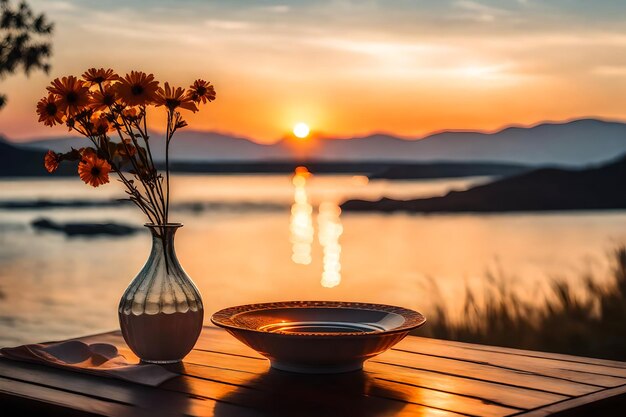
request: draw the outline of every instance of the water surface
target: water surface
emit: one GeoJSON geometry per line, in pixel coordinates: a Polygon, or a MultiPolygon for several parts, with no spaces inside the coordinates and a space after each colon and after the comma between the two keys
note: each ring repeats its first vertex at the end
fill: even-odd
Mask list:
{"type": "MultiPolygon", "coordinates": [[[[549,280],[558,276],[580,287],[582,275],[593,273],[599,281],[605,278],[609,267],[607,255],[615,245],[626,241],[626,211],[526,214],[454,214],[438,215],[358,213],[339,213],[338,204],[346,198],[410,197],[437,195],[488,180],[483,178],[415,181],[368,181],[362,176],[302,176],[295,179],[288,175],[234,175],[228,176],[178,175],[174,182],[174,202],[215,203],[204,209],[175,211],[173,219],[185,223],[176,240],[180,260],[203,294],[206,313],[235,304],[298,299],[347,300],[396,304],[423,311],[428,317],[434,303],[443,300],[451,311],[458,312],[466,286],[482,289],[487,275],[494,274],[521,294],[539,302],[549,280]]],[[[28,210],[0,210],[0,345],[55,340],[117,328],[117,303],[125,288],[147,258],[150,242],[149,231],[129,237],[68,238],[56,233],[34,231],[29,222],[42,216],[57,221],[114,221],[138,225],[145,221],[134,207],[105,208],[28,210]]],[[[77,179],[0,180],[0,200],[37,200],[110,199],[124,196],[117,183],[92,190],[77,179]]]]}

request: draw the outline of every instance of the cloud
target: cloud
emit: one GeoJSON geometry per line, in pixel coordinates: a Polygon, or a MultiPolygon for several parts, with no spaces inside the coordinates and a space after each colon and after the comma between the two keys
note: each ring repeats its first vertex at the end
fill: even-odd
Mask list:
{"type": "Polygon", "coordinates": [[[61,12],[73,11],[77,9],[75,5],[67,1],[52,1],[48,0],[41,4],[46,11],[63,11],[61,12]]]}
{"type": "Polygon", "coordinates": [[[245,21],[223,20],[209,20],[205,22],[206,26],[217,29],[230,30],[240,30],[247,29],[251,27],[250,23],[245,21]]]}
{"type": "Polygon", "coordinates": [[[287,5],[272,5],[274,6],[270,6],[264,7],[264,9],[270,12],[274,13],[278,13],[280,14],[289,12],[292,9],[287,5]]]}
{"type": "Polygon", "coordinates": [[[388,41],[365,39],[366,40],[349,39],[337,37],[325,37],[323,38],[313,38],[309,39],[308,43],[323,46],[327,48],[334,49],[385,58],[391,55],[401,55],[420,54],[430,52],[451,52],[452,48],[445,45],[422,42],[409,43],[396,41],[388,41]]]}
{"type": "Polygon", "coordinates": [[[623,66],[617,65],[604,65],[600,66],[593,67],[591,71],[594,75],[623,77],[626,76],[626,66],[622,65],[623,66]]]}
{"type": "Polygon", "coordinates": [[[457,18],[474,20],[480,22],[494,22],[498,16],[508,15],[510,12],[507,10],[486,5],[470,0],[459,0],[454,3],[454,7],[468,12],[461,15],[456,15],[457,18]]]}

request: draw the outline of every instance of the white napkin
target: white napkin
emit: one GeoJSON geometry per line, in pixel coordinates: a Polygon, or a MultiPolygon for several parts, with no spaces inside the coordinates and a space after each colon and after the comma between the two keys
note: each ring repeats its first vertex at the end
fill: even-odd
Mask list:
{"type": "Polygon", "coordinates": [[[114,345],[102,343],[96,343],[88,345],[79,341],[66,341],[58,343],[44,345],[40,344],[23,345],[17,347],[0,349],[1,356],[11,359],[37,363],[70,370],[115,378],[151,386],[156,386],[178,375],[165,369],[161,366],[150,364],[136,364],[130,363],[120,354],[114,345]]]}

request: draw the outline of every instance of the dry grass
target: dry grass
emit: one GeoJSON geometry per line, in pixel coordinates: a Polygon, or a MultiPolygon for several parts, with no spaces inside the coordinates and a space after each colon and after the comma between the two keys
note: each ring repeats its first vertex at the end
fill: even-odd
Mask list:
{"type": "Polygon", "coordinates": [[[418,335],[483,344],[503,346],[595,357],[626,360],[626,247],[618,247],[613,254],[613,267],[610,282],[600,286],[590,277],[586,278],[584,292],[574,291],[568,283],[562,280],[553,281],[550,294],[546,294],[545,300],[538,308],[536,302],[523,301],[507,288],[503,279],[488,278],[493,282],[484,297],[484,302],[478,303],[474,292],[468,289],[463,309],[462,320],[452,320],[447,313],[446,305],[440,302],[428,324],[417,331],[418,335]]]}

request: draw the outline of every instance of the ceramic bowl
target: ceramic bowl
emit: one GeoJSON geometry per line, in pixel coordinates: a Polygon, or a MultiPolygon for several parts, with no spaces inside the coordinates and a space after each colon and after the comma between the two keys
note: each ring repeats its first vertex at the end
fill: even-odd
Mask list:
{"type": "Polygon", "coordinates": [[[269,359],[273,368],[285,371],[304,373],[336,373],[353,371],[361,369],[364,361],[385,351],[400,341],[412,330],[424,324],[425,320],[424,316],[416,311],[388,305],[350,302],[306,301],[294,301],[246,305],[227,308],[216,312],[211,319],[214,324],[224,328],[236,338],[269,359]]]}

